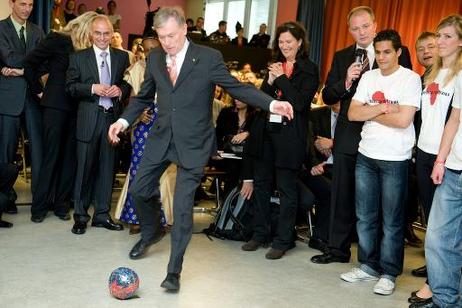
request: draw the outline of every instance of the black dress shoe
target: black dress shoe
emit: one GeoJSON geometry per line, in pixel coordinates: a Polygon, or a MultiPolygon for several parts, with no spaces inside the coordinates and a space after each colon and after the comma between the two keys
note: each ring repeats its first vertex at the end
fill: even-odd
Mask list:
{"type": "Polygon", "coordinates": [[[427,269],[426,265],[423,266],[418,268],[411,271],[411,274],[416,277],[427,277],[427,269]]]}
{"type": "Polygon", "coordinates": [[[411,297],[408,298],[408,302],[412,304],[425,304],[432,303],[432,298],[422,298],[417,295],[417,291],[411,293],[411,297]]]}
{"type": "Polygon", "coordinates": [[[437,308],[437,306],[432,302],[432,298],[428,298],[430,299],[426,299],[424,302],[416,303],[410,303],[412,304],[408,307],[410,308],[437,308]]]}
{"type": "Polygon", "coordinates": [[[179,290],[180,286],[180,281],[179,283],[180,276],[179,274],[173,273],[168,273],[166,277],[160,286],[163,288],[164,288],[169,291],[177,292],[179,290]]]}
{"type": "Polygon", "coordinates": [[[123,226],[120,224],[114,222],[111,218],[108,218],[104,221],[92,221],[91,227],[99,227],[104,228],[110,230],[120,231],[123,230],[123,226]]]}
{"type": "Polygon", "coordinates": [[[71,219],[70,215],[69,213],[63,214],[56,214],[55,212],[55,216],[59,218],[60,220],[67,221],[71,219]]]}
{"type": "Polygon", "coordinates": [[[414,231],[414,229],[412,226],[412,224],[407,224],[404,234],[405,238],[405,243],[411,246],[416,247],[421,247],[423,243],[421,239],[418,238],[414,231]]]}
{"type": "Polygon", "coordinates": [[[309,247],[320,251],[323,253],[326,253],[327,251],[327,244],[319,238],[313,237],[309,239],[308,245],[309,247]]]}
{"type": "Polygon", "coordinates": [[[39,223],[43,222],[44,218],[45,220],[46,214],[44,215],[32,215],[31,217],[31,221],[35,223],[39,223]]]}
{"type": "Polygon", "coordinates": [[[147,242],[142,239],[137,242],[132,249],[129,254],[130,259],[134,260],[139,259],[144,256],[144,255],[149,247],[154,244],[158,242],[162,239],[165,234],[166,233],[162,230],[158,236],[157,236],[152,240],[147,242]]]}
{"type": "Polygon", "coordinates": [[[325,253],[321,255],[316,255],[311,258],[311,262],[318,264],[327,264],[335,262],[342,263],[348,263],[350,258],[349,257],[333,255],[332,253],[325,253]]]}
{"type": "Polygon", "coordinates": [[[0,228],[10,228],[14,225],[12,223],[5,221],[4,221],[0,219],[0,228]]]}
{"type": "Polygon", "coordinates": [[[5,210],[4,209],[4,213],[11,214],[17,214],[18,212],[18,210],[16,204],[13,202],[9,202],[5,210]]]}
{"type": "Polygon", "coordinates": [[[75,222],[72,229],[71,230],[72,233],[79,235],[84,234],[86,231],[86,227],[87,227],[86,223],[79,222],[75,222]]]}

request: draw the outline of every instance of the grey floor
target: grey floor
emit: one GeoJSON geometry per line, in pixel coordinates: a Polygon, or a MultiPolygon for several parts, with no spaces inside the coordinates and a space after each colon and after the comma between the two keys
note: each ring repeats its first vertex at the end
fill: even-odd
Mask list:
{"type": "MultiPolygon", "coordinates": [[[[254,252],[245,252],[239,249],[242,243],[215,239],[212,241],[202,234],[194,234],[186,254],[181,281],[181,291],[177,294],[166,293],[159,286],[165,274],[170,244],[168,235],[158,244],[152,247],[144,259],[133,261],[128,258],[128,252],[138,239],[138,235],[129,235],[128,230],[117,232],[90,227],[85,235],[77,236],[71,233],[72,221],[64,222],[50,214],[41,225],[30,222],[30,206],[20,206],[18,215],[3,215],[3,219],[15,223],[12,229],[0,229],[0,307],[168,307],[365,307],[407,307],[407,298],[411,291],[418,289],[424,280],[410,276],[411,269],[422,265],[424,261],[422,250],[410,247],[406,248],[404,272],[397,282],[397,289],[392,296],[380,296],[372,293],[373,283],[349,284],[339,280],[339,274],[350,269],[352,264],[317,265],[310,262],[309,258],[318,252],[299,241],[296,248],[290,251],[280,260],[271,261],[264,259],[265,249],[254,252]],[[121,301],[110,296],[106,285],[110,272],[121,265],[136,270],[140,278],[140,287],[137,293],[138,298],[121,301]]],[[[195,231],[202,230],[212,220],[210,215],[197,213],[195,217],[195,231]]],[[[30,197],[27,186],[20,183],[17,188],[20,202],[27,202],[30,197]]],[[[356,260],[356,248],[352,259],[356,260]]]]}

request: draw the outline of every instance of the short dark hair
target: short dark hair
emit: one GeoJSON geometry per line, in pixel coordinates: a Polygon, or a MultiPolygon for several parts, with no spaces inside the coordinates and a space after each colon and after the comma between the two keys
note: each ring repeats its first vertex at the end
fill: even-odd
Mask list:
{"type": "Polygon", "coordinates": [[[382,41],[391,41],[392,43],[393,48],[397,51],[402,47],[401,37],[397,31],[392,29],[388,29],[378,32],[377,34],[373,41],[373,42],[375,48],[376,43],[382,41]]]}
{"type": "Polygon", "coordinates": [[[222,25],[227,25],[227,21],[221,20],[223,21],[220,21],[218,25],[220,26],[218,27],[224,26],[222,25]]]}
{"type": "Polygon", "coordinates": [[[302,42],[296,56],[298,58],[307,58],[309,54],[308,50],[309,48],[309,43],[306,36],[306,32],[303,26],[296,22],[290,22],[284,23],[277,28],[275,38],[273,42],[273,61],[277,62],[282,61],[286,61],[279,47],[279,38],[282,33],[289,32],[293,36],[294,36],[297,41],[302,39],[302,42]]]}
{"type": "Polygon", "coordinates": [[[432,32],[426,31],[425,31],[421,33],[420,34],[417,39],[415,43],[415,47],[417,50],[417,44],[424,40],[428,38],[436,38],[436,34],[432,32]]]}
{"type": "Polygon", "coordinates": [[[198,17],[196,20],[196,22],[200,20],[204,21],[204,18],[202,17],[198,17]]]}

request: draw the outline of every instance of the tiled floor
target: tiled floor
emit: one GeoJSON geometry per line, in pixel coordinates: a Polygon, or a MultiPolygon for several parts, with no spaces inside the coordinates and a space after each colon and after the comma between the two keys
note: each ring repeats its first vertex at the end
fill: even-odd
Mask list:
{"type": "MultiPolygon", "coordinates": [[[[225,241],[216,239],[212,241],[202,234],[195,234],[186,253],[179,294],[168,294],[158,287],[165,275],[170,245],[168,235],[158,244],[152,247],[144,259],[133,261],[128,258],[128,252],[138,239],[138,235],[129,235],[127,230],[120,232],[109,231],[90,227],[85,235],[77,236],[71,233],[72,222],[63,222],[50,214],[42,224],[35,224],[30,221],[30,206],[20,206],[18,215],[4,215],[4,219],[14,223],[13,229],[0,229],[0,307],[80,307],[278,307],[407,307],[406,300],[410,292],[417,289],[424,281],[410,275],[411,269],[422,265],[424,261],[422,249],[406,248],[405,267],[403,275],[398,279],[396,292],[390,296],[379,296],[372,293],[373,283],[349,284],[339,280],[339,274],[350,269],[351,264],[315,265],[308,260],[317,252],[301,242],[281,260],[269,261],[264,258],[265,250],[261,249],[255,252],[245,252],[240,249],[241,242],[225,241]],[[138,298],[122,301],[112,298],[108,293],[107,282],[110,272],[120,266],[134,268],[141,280],[138,298]]],[[[204,214],[195,214],[195,231],[200,231],[210,223],[211,216],[204,214]]],[[[30,198],[27,185],[21,183],[17,188],[20,201],[25,202],[30,198]]],[[[352,260],[356,260],[356,248],[352,260]]]]}

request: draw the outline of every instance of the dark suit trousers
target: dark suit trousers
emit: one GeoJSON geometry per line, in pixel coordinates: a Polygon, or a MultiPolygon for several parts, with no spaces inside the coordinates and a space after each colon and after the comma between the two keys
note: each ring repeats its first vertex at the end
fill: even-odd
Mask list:
{"type": "Polygon", "coordinates": [[[93,221],[102,221],[108,218],[110,209],[112,192],[115,150],[108,140],[107,134],[110,126],[115,120],[113,113],[104,113],[102,109],[98,109],[98,113],[97,122],[93,136],[89,143],[77,140],[77,169],[74,193],[74,220],[87,223],[90,218],[87,211],[94,195],[95,211],[93,217],[93,221]]]}
{"type": "Polygon", "coordinates": [[[9,202],[10,202],[9,193],[13,186],[17,178],[18,174],[18,170],[16,166],[12,164],[0,163],[0,220],[4,210],[5,210],[9,202]]]}
{"type": "Polygon", "coordinates": [[[323,175],[312,176],[307,169],[300,177],[305,186],[312,192],[315,197],[315,219],[314,223],[315,227],[313,236],[320,239],[326,243],[328,243],[329,233],[330,208],[331,196],[331,180],[323,175]]]}
{"type": "Polygon", "coordinates": [[[280,208],[276,235],[272,242],[272,248],[286,251],[294,246],[294,232],[298,201],[297,179],[298,171],[286,168],[274,167],[274,158],[271,140],[267,139],[264,142],[263,156],[254,161],[254,187],[254,199],[257,211],[254,217],[254,232],[253,239],[263,243],[271,241],[271,212],[270,201],[274,174],[276,177],[276,185],[280,195],[280,208]]]}
{"type": "Polygon", "coordinates": [[[168,269],[168,273],[180,273],[182,269],[183,257],[192,235],[193,221],[193,209],[195,192],[200,183],[203,173],[204,166],[192,168],[185,168],[179,162],[177,152],[173,141],[169,144],[168,148],[163,158],[159,161],[152,160],[149,154],[158,149],[148,136],[145,150],[138,170],[132,185],[129,190],[135,201],[135,206],[139,217],[141,230],[141,237],[143,241],[148,242],[152,240],[159,232],[161,226],[160,223],[159,179],[171,162],[178,164],[176,183],[173,204],[173,216],[174,222],[171,233],[171,251],[168,269]]]}
{"type": "Polygon", "coordinates": [[[32,215],[40,216],[45,215],[50,206],[53,209],[56,215],[62,216],[67,214],[69,210],[69,203],[71,196],[74,182],[76,151],[75,131],[76,123],[75,115],[73,112],[65,111],[47,107],[42,107],[43,136],[43,141],[45,145],[43,155],[43,162],[36,191],[33,197],[33,201],[31,209],[32,215]]]}
{"type": "Polygon", "coordinates": [[[356,154],[352,155],[340,153],[335,153],[334,157],[332,185],[330,214],[329,249],[331,253],[336,255],[350,257],[351,253],[350,250],[352,238],[356,223],[355,204],[355,178],[356,154]]]}
{"type": "MultiPolygon", "coordinates": [[[[38,181],[42,159],[43,146],[42,139],[42,122],[39,104],[26,98],[25,106],[23,110],[28,137],[31,159],[31,163],[32,181],[31,185],[32,193],[35,192],[38,181]]],[[[0,115],[0,162],[7,163],[13,163],[17,149],[20,131],[21,116],[16,116],[0,115]]]]}

